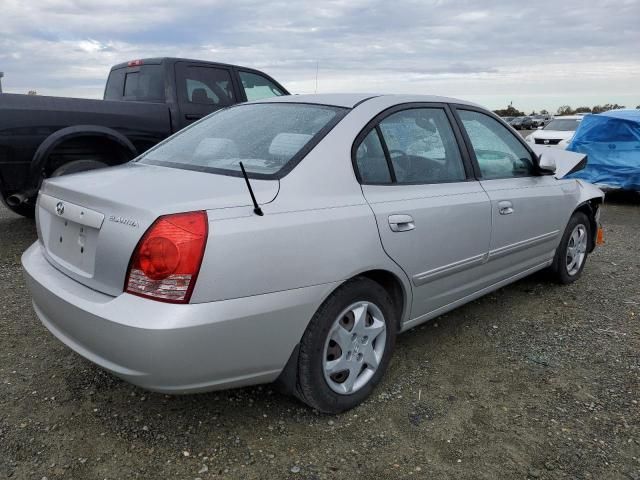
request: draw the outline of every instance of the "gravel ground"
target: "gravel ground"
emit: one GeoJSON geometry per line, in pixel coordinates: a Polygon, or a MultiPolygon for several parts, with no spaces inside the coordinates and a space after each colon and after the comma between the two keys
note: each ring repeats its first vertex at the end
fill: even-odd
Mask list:
{"type": "Polygon", "coordinates": [[[38,479],[209,478],[267,479],[374,478],[640,479],[640,286],[640,202],[636,198],[613,197],[603,212],[606,245],[590,257],[582,279],[574,285],[563,287],[549,283],[544,274],[534,275],[400,336],[389,371],[371,399],[357,409],[336,417],[321,415],[266,386],[182,397],[148,393],[105,373],[63,346],[36,319],[21,275],[20,254],[36,237],[34,224],[0,208],[0,289],[3,293],[0,310],[0,478],[38,479]]]}

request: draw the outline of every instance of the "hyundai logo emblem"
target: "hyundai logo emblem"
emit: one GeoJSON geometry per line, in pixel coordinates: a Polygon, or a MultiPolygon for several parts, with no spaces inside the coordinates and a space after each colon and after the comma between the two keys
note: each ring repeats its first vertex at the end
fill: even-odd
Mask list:
{"type": "Polygon", "coordinates": [[[545,139],[544,142],[545,145],[550,143],[551,142],[547,139],[545,139]]]}
{"type": "Polygon", "coordinates": [[[65,208],[63,202],[58,202],[56,206],[56,211],[59,216],[63,215],[64,213],[65,208]]]}

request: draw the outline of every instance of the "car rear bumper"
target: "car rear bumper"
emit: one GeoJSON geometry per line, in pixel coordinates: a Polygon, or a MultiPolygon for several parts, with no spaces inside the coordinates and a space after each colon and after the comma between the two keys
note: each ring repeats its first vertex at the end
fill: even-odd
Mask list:
{"type": "Polygon", "coordinates": [[[273,381],[278,377],[319,305],[336,284],[327,284],[243,298],[207,303],[181,305],[169,304],[146,299],[124,293],[113,297],[94,291],[61,273],[46,260],[37,241],[21,256],[26,280],[32,295],[34,308],[41,322],[63,343],[92,362],[134,384],[150,390],[168,393],[185,393],[235,387],[273,381]]]}

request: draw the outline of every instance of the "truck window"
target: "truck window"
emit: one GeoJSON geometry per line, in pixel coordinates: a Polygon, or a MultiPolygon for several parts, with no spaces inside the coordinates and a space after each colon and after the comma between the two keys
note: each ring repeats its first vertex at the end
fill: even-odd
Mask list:
{"type": "Polygon", "coordinates": [[[105,100],[128,100],[137,101],[160,102],[164,101],[164,73],[161,65],[143,65],[145,66],[127,67],[112,71],[109,76],[104,96],[105,100]]]}
{"type": "Polygon", "coordinates": [[[178,87],[181,102],[204,105],[211,105],[224,106],[236,103],[230,74],[228,70],[210,67],[189,66],[180,69],[178,77],[179,83],[178,87]]]}
{"type": "Polygon", "coordinates": [[[258,100],[271,97],[284,95],[285,93],[270,80],[263,76],[255,73],[239,71],[239,75],[248,101],[258,100]]]}

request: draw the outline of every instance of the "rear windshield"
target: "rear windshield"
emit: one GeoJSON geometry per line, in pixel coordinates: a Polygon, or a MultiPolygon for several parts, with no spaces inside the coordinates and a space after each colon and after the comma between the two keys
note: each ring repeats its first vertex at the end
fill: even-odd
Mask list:
{"type": "Polygon", "coordinates": [[[579,124],[580,120],[576,119],[554,119],[544,128],[545,130],[566,131],[575,131],[579,124]]]}
{"type": "Polygon", "coordinates": [[[238,163],[242,162],[248,174],[256,178],[279,178],[291,170],[302,158],[349,110],[343,108],[306,104],[282,103],[264,103],[239,105],[219,111],[175,135],[140,157],[141,163],[158,165],[239,176],[242,172],[238,163]]]}
{"type": "Polygon", "coordinates": [[[156,102],[164,102],[164,73],[161,65],[144,65],[128,68],[123,68],[111,71],[107,81],[104,97],[105,100],[126,100],[156,102]]]}

